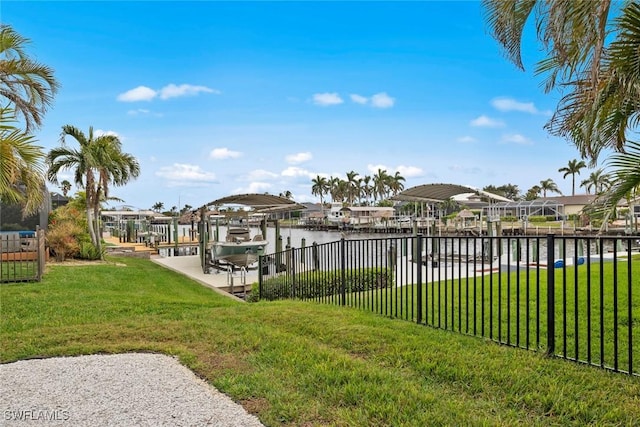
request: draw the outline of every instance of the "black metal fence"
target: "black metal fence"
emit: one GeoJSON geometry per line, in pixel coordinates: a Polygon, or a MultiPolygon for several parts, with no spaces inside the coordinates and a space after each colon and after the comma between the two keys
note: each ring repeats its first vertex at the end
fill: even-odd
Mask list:
{"type": "Polygon", "coordinates": [[[487,338],[506,345],[545,352],[551,355],[633,375],[640,375],[640,243],[639,237],[590,237],[560,236],[552,234],[544,237],[448,237],[418,236],[339,241],[302,248],[292,248],[260,258],[260,273],[256,299],[269,300],[290,298],[350,306],[434,327],[487,338]]]}
{"type": "Polygon", "coordinates": [[[45,234],[43,230],[23,232],[3,232],[0,236],[0,283],[11,282],[36,281],[40,281],[44,272],[46,259],[45,234]]]}

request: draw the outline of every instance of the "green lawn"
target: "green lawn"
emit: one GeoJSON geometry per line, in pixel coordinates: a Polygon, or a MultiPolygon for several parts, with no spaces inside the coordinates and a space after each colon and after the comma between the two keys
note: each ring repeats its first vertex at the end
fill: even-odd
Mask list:
{"type": "Polygon", "coordinates": [[[284,301],[249,304],[235,302],[146,260],[118,259],[107,265],[75,266],[49,266],[42,283],[0,285],[0,359],[3,363],[31,357],[145,351],[178,355],[183,363],[254,413],[267,425],[408,425],[640,425],[640,379],[560,360],[550,359],[533,352],[501,346],[486,340],[434,329],[406,321],[392,320],[366,311],[320,304],[284,301]]]}

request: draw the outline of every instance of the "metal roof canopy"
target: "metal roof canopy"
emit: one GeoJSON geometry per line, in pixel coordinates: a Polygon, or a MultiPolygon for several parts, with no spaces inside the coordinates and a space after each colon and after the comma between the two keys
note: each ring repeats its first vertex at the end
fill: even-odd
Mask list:
{"type": "Polygon", "coordinates": [[[204,206],[218,206],[230,204],[243,205],[251,207],[257,210],[263,210],[267,208],[278,208],[278,210],[297,210],[303,208],[298,203],[283,197],[267,194],[249,193],[251,194],[245,194],[233,195],[221,198],[208,203],[204,206]]]}
{"type": "Polygon", "coordinates": [[[513,200],[491,193],[487,192],[477,188],[455,184],[435,183],[437,184],[425,184],[409,188],[392,197],[393,200],[404,201],[442,202],[456,195],[466,193],[475,193],[495,201],[511,202],[513,200]]]}

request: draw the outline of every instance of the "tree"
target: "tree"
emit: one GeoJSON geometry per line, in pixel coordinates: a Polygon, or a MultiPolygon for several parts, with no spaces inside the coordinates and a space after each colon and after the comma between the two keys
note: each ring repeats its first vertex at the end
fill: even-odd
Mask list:
{"type": "Polygon", "coordinates": [[[59,86],[52,69],[31,59],[25,52],[25,47],[30,41],[13,30],[11,26],[4,24],[0,24],[0,96],[7,99],[12,106],[16,117],[23,117],[25,124],[25,132],[29,133],[35,128],[41,125],[44,114],[53,101],[54,96],[59,86]]]}
{"type": "Polygon", "coordinates": [[[319,196],[321,205],[323,205],[324,195],[329,194],[329,184],[328,180],[324,177],[318,175],[312,179],[312,190],[311,188],[312,195],[319,196]]]}
{"type": "Polygon", "coordinates": [[[373,182],[374,192],[373,190],[374,197],[374,201],[378,199],[378,198],[383,199],[387,196],[388,192],[388,185],[390,176],[388,175],[387,171],[379,168],[377,172],[373,177],[373,182]]]}
{"type": "Polygon", "coordinates": [[[401,192],[404,188],[404,184],[405,178],[401,175],[399,171],[396,171],[394,175],[389,178],[389,188],[390,192],[394,195],[396,195],[401,192]]]}
{"type": "MultiPolygon", "coordinates": [[[[635,133],[638,122],[640,86],[640,68],[638,64],[640,53],[640,4],[636,1],[616,3],[609,0],[587,1],[483,0],[487,21],[496,39],[502,46],[507,56],[516,66],[523,69],[520,47],[524,28],[531,16],[535,16],[539,39],[546,50],[547,57],[538,63],[537,73],[547,73],[546,91],[561,86],[563,93],[555,113],[545,127],[553,134],[568,139],[574,143],[583,157],[589,159],[592,166],[596,164],[600,153],[608,147],[623,154],[626,146],[633,145],[627,138],[635,133]]],[[[633,186],[633,174],[628,174],[623,171],[617,178],[627,177],[632,180],[627,186],[633,186]]],[[[614,164],[619,164],[620,157],[616,155],[614,164]]]]}
{"type": "Polygon", "coordinates": [[[64,196],[66,197],[71,188],[71,183],[67,180],[63,180],[60,184],[60,188],[62,191],[64,196]]]}
{"type": "Polygon", "coordinates": [[[47,177],[50,181],[57,184],[57,175],[61,170],[74,169],[74,181],[77,186],[85,189],[87,204],[87,220],[92,243],[101,254],[101,239],[99,229],[99,219],[101,202],[109,198],[109,185],[121,186],[136,178],[140,171],[138,162],[132,155],[121,152],[121,143],[118,137],[114,135],[94,135],[93,128],[90,126],[88,136],[74,126],[66,125],[62,127],[61,140],[61,147],[52,149],[47,156],[47,162],[49,166],[47,177]],[[73,149],[66,146],[65,139],[68,135],[78,142],[80,149],[73,149]]]}
{"type": "Polygon", "coordinates": [[[160,212],[164,209],[164,205],[163,202],[156,202],[151,208],[152,210],[156,212],[160,212]]]}
{"type": "Polygon", "coordinates": [[[536,185],[533,185],[527,192],[525,196],[525,200],[530,201],[537,199],[539,197],[542,190],[540,186],[536,185]]]}
{"type": "Polygon", "coordinates": [[[605,173],[603,169],[598,169],[590,174],[589,178],[582,181],[580,185],[581,187],[585,187],[587,194],[590,194],[591,189],[594,189],[595,194],[601,193],[611,182],[609,175],[605,173]]]}
{"type": "Polygon", "coordinates": [[[575,194],[575,175],[580,174],[580,170],[586,167],[585,161],[575,159],[569,161],[567,166],[558,169],[558,172],[564,172],[563,179],[570,175],[572,176],[572,196],[576,195],[575,194]]]}
{"type": "Polygon", "coordinates": [[[287,190],[279,194],[279,196],[287,199],[291,200],[293,196],[291,191],[289,190],[287,190]]]}
{"type": "Polygon", "coordinates": [[[359,191],[358,177],[358,173],[354,171],[351,171],[346,174],[347,181],[346,179],[347,185],[347,200],[350,205],[354,204],[354,200],[358,197],[359,191]]]}
{"type": "Polygon", "coordinates": [[[43,202],[46,189],[44,185],[44,166],[42,162],[44,155],[42,147],[34,145],[35,139],[25,132],[11,125],[13,116],[8,108],[0,108],[0,200],[10,204],[23,204],[23,215],[28,215],[36,212],[43,202]]]}
{"type": "Polygon", "coordinates": [[[557,185],[552,179],[548,179],[540,181],[540,189],[543,193],[543,197],[547,197],[547,191],[553,192],[555,193],[562,194],[557,185]]]}

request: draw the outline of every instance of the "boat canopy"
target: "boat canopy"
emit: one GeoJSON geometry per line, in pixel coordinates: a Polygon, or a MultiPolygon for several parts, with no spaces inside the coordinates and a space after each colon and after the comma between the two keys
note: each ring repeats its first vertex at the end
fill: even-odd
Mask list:
{"type": "Polygon", "coordinates": [[[260,211],[270,208],[282,208],[278,210],[298,210],[303,207],[294,201],[283,197],[267,194],[262,194],[254,193],[252,194],[242,194],[227,196],[213,201],[206,204],[206,206],[237,205],[243,205],[248,206],[260,211]]]}
{"type": "Polygon", "coordinates": [[[441,202],[459,194],[470,193],[475,193],[494,201],[509,202],[513,200],[473,187],[455,184],[435,183],[437,184],[425,184],[409,188],[392,197],[392,200],[402,201],[433,202],[441,202]]]}

